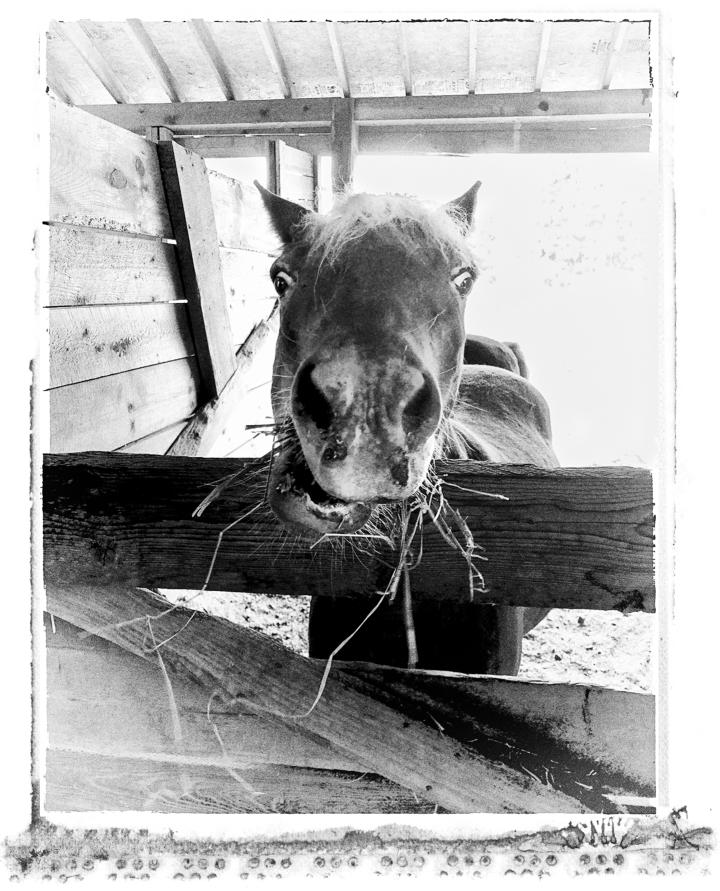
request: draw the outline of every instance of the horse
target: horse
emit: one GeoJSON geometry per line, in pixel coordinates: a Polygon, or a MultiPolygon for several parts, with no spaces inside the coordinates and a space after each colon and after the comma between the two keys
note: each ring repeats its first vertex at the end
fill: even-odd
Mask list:
{"type": "MultiPolygon", "coordinates": [[[[268,480],[268,503],[284,527],[309,538],[357,534],[391,505],[407,503],[425,484],[436,458],[470,458],[478,461],[556,466],[548,407],[541,393],[528,381],[526,364],[519,346],[465,333],[464,310],[479,272],[469,240],[479,182],[459,198],[435,210],[408,196],[356,194],[342,197],[328,214],[319,215],[256,184],[282,247],[269,272],[280,303],[280,324],[273,368],[272,407],[278,439],[268,480]]],[[[422,601],[412,606],[418,668],[516,676],[519,669],[523,636],[546,615],[547,610],[469,603],[422,601]]],[[[356,630],[337,658],[393,665],[409,664],[401,603],[384,604],[367,622],[367,604],[355,598],[312,598],[309,628],[310,657],[326,658],[356,630]]]]}

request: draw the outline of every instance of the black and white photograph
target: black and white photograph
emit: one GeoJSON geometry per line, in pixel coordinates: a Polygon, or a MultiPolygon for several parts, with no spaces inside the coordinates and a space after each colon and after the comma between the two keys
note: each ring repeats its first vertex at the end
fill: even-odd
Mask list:
{"type": "Polygon", "coordinates": [[[681,786],[675,769],[682,707],[715,708],[710,676],[690,682],[678,623],[696,609],[699,592],[676,582],[686,565],[679,418],[680,340],[674,151],[677,117],[672,18],[665,10],[465,10],[365,14],[294,9],[153,7],[91,7],[34,18],[37,72],[31,87],[36,164],[29,194],[33,275],[12,292],[34,309],[24,411],[30,417],[28,464],[30,561],[22,625],[27,778],[17,771],[27,816],[6,838],[4,860],[10,878],[81,879],[352,879],[461,877],[707,874],[716,849],[708,787],[681,786]]]}

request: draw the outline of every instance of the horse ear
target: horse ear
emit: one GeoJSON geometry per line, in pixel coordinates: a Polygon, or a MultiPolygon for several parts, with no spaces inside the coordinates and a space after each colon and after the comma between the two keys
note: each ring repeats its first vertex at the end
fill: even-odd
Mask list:
{"type": "Polygon", "coordinates": [[[445,205],[446,210],[465,227],[469,229],[472,223],[473,215],[475,210],[477,193],[481,185],[481,181],[477,181],[470,189],[461,196],[445,205]]]}
{"type": "Polygon", "coordinates": [[[276,195],[265,188],[255,179],[254,184],[259,190],[266,209],[271,219],[273,227],[285,244],[293,241],[293,231],[296,226],[301,223],[308,211],[307,209],[300,205],[276,195]]]}

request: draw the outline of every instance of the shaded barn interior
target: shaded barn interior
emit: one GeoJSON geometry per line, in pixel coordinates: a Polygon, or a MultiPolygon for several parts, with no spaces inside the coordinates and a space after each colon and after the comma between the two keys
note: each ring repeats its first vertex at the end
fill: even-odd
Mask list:
{"type": "MultiPolygon", "coordinates": [[[[49,264],[46,317],[49,342],[45,578],[48,591],[48,747],[45,807],[49,810],[132,810],[230,812],[642,811],[654,807],[654,697],[593,688],[354,666],[334,670],[320,704],[308,719],[290,718],[313,700],[324,668],[253,632],[181,607],[152,623],[137,618],[162,613],[167,603],[146,588],[190,588],[205,577],[218,517],[202,528],[199,557],[180,517],[150,518],[144,503],[107,500],[142,470],[152,491],[171,492],[172,459],[187,458],[187,474],[208,474],[203,458],[253,455],[266,448],[277,301],[267,272],[278,246],[253,185],[207,169],[204,158],[263,157],[271,190],[316,210],[321,156],[331,157],[333,190],[349,187],[357,153],[597,152],[649,150],[651,137],[650,35],[648,21],[240,22],[146,22],[54,22],[48,33],[50,199],[43,233],[49,264]],[[141,541],[176,537],[188,554],[187,571],[161,578],[141,541]]],[[[581,555],[593,554],[586,586],[566,584],[563,603],[551,578],[565,572],[556,559],[531,550],[519,568],[534,566],[541,605],[653,611],[652,498],[650,474],[628,470],[627,475],[599,474],[587,499],[588,525],[571,529],[574,491],[562,475],[550,478],[549,513],[558,523],[557,542],[573,539],[581,555]]],[[[274,562],[255,581],[240,567],[243,589],[271,594],[283,565],[274,562]]],[[[238,590],[226,565],[222,590],[238,590]]]]}

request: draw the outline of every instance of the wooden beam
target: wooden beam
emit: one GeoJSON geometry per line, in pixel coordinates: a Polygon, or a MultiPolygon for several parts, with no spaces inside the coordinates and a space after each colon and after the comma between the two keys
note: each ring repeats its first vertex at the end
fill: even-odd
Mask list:
{"type": "Polygon", "coordinates": [[[237,367],[223,389],[220,395],[199,409],[167,451],[168,455],[189,457],[207,455],[216,441],[222,434],[231,417],[241,409],[242,400],[246,394],[246,374],[259,350],[268,337],[277,334],[278,326],[277,306],[267,319],[255,326],[236,356],[237,367]]]}
{"type": "MultiPolygon", "coordinates": [[[[380,545],[377,555],[340,564],[330,542],[316,547],[275,544],[278,522],[267,510],[258,510],[258,490],[238,484],[227,490],[199,519],[191,514],[216,481],[237,473],[263,477],[268,464],[230,459],[148,457],[88,453],[46,456],[44,473],[45,567],[47,580],[60,584],[123,584],[187,590],[203,585],[221,530],[251,509],[256,510],[246,524],[237,525],[223,541],[210,583],[210,590],[368,597],[387,586],[394,553],[380,545]]],[[[488,591],[474,590],[474,601],[538,607],[654,610],[652,477],[648,470],[618,467],[541,470],[535,467],[452,461],[438,464],[447,501],[465,517],[485,560],[477,563],[488,591]],[[504,495],[508,501],[471,494],[467,489],[504,495]]],[[[434,530],[428,520],[425,531],[422,567],[411,576],[413,596],[469,602],[468,565],[434,530]]]]}
{"type": "Polygon", "coordinates": [[[276,76],[282,93],[285,98],[291,98],[293,94],[292,89],[291,81],[270,22],[266,20],[257,23],[258,33],[267,57],[276,76]]]}
{"type": "Polygon", "coordinates": [[[157,657],[148,640],[162,641],[162,660],[170,679],[191,680],[210,691],[217,691],[221,702],[243,704],[318,737],[357,761],[367,771],[379,774],[454,813],[531,812],[573,813],[594,811],[578,799],[540,781],[532,781],[526,773],[484,757],[470,747],[386,705],[372,689],[348,676],[330,675],[315,708],[306,715],[323,678],[323,666],[288,650],[269,637],[218,618],[179,607],[169,612],[167,600],[146,591],[119,588],[65,587],[48,582],[47,603],[50,613],[100,636],[145,659],[157,662],[157,657]]]}
{"type": "Polygon", "coordinates": [[[280,132],[261,135],[239,135],[192,137],[176,139],[179,144],[204,158],[262,157],[267,155],[269,144],[276,139],[281,139],[288,145],[315,154],[331,154],[331,133],[316,132],[301,135],[280,132]]]}
{"type": "Polygon", "coordinates": [[[354,118],[354,99],[335,100],[332,123],[331,138],[332,168],[332,188],[336,194],[352,188],[354,165],[358,143],[358,128],[354,118]]]}
{"type": "MultiPolygon", "coordinates": [[[[128,31],[150,63],[156,74],[171,103],[179,103],[183,101],[179,92],[174,78],[167,64],[140,19],[130,18],[126,23],[128,31]]],[[[136,132],[143,132],[145,126],[155,125],[153,126],[165,125],[167,121],[146,121],[142,129],[136,132]]]]}
{"type": "MultiPolygon", "coordinates": [[[[625,89],[544,93],[516,93],[434,96],[376,97],[354,99],[355,119],[362,126],[414,123],[423,128],[430,121],[456,121],[472,123],[483,118],[519,118],[557,116],[598,115],[609,117],[631,114],[650,117],[652,89],[625,89]]],[[[251,100],[232,102],[211,102],[87,105],[83,109],[127,129],[144,134],[146,126],[169,126],[176,136],[229,134],[250,129],[264,132],[326,128],[331,124],[335,98],[313,99],[251,100]]]]}
{"type": "Polygon", "coordinates": [[[471,95],[475,94],[477,85],[477,23],[475,20],[468,22],[468,93],[471,95]]]}
{"type": "Polygon", "coordinates": [[[157,146],[167,201],[177,245],[179,266],[190,317],[197,358],[203,381],[206,398],[212,399],[218,396],[233,373],[235,366],[220,258],[218,236],[208,177],[204,162],[171,140],[161,139],[157,146]]]}
{"type": "Polygon", "coordinates": [[[543,21],[536,65],[535,82],[535,91],[539,93],[542,89],[542,85],[550,42],[553,22],[551,21],[543,21]]]}
{"type": "Polygon", "coordinates": [[[343,97],[348,98],[350,94],[349,78],[348,78],[346,62],[340,37],[338,33],[336,23],[331,20],[326,22],[328,36],[340,86],[343,97]]]}
{"type": "Polygon", "coordinates": [[[616,23],[611,47],[608,55],[607,64],[603,75],[601,87],[605,90],[609,89],[611,84],[615,68],[620,54],[623,48],[630,22],[624,21],[616,23]]]}
{"type": "Polygon", "coordinates": [[[87,22],[60,22],[54,21],[51,26],[57,34],[71,43],[116,102],[121,103],[129,101],[130,97],[122,84],[117,78],[95,45],[87,30],[87,22]]]}
{"type": "Polygon", "coordinates": [[[235,97],[230,73],[220,50],[216,43],[211,30],[211,25],[202,19],[193,19],[188,23],[198,43],[204,51],[206,55],[226,100],[233,101],[235,97]]]}
{"type": "Polygon", "coordinates": [[[358,152],[377,154],[452,154],[463,155],[489,153],[560,153],[647,152],[650,146],[651,124],[649,120],[568,122],[562,121],[547,123],[541,119],[529,119],[524,123],[505,123],[487,122],[483,129],[452,125],[427,127],[420,131],[415,126],[371,127],[359,129],[358,152]]]}
{"type": "Polygon", "coordinates": [[[403,21],[398,21],[397,25],[398,35],[398,45],[401,58],[404,87],[406,96],[412,96],[413,92],[413,84],[409,50],[403,21]]]}

